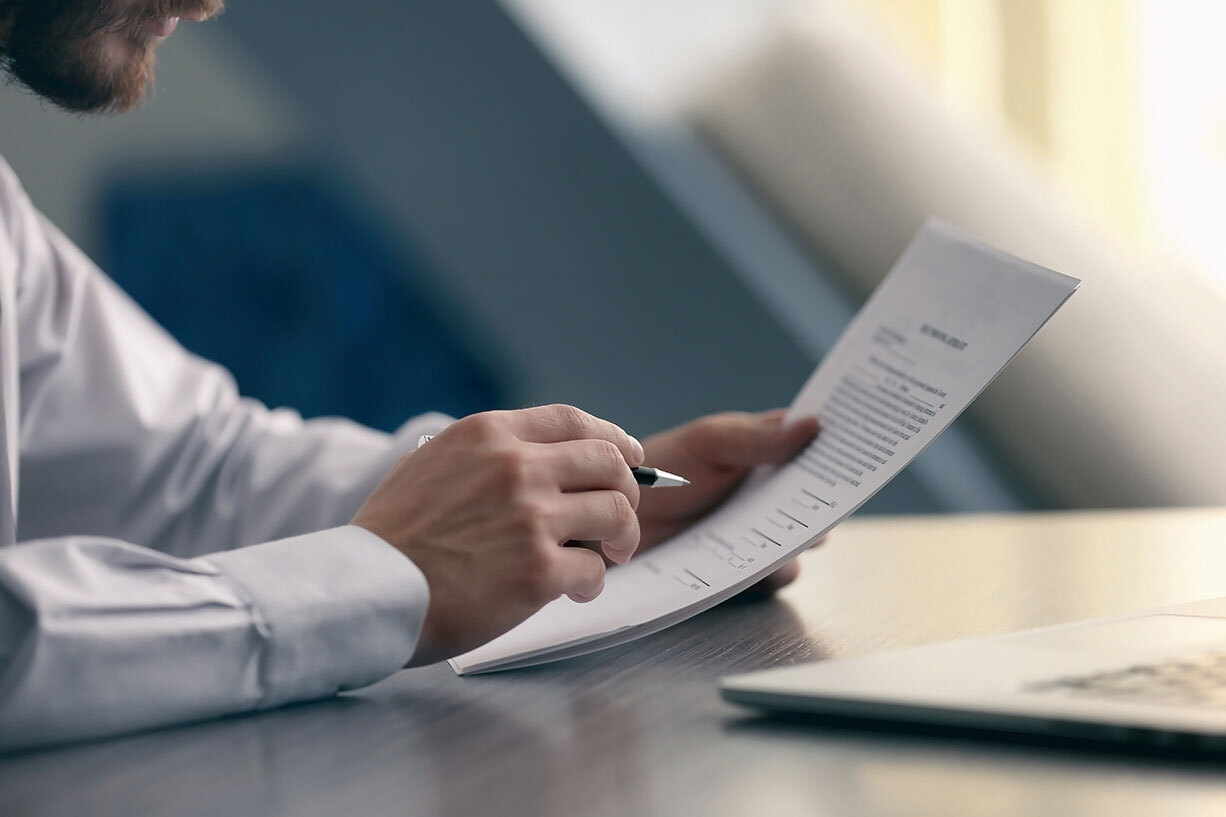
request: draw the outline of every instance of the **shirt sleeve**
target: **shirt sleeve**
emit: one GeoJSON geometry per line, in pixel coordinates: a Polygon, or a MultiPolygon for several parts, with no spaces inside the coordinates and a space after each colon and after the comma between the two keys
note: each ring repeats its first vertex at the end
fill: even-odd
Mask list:
{"type": "Polygon", "coordinates": [[[108,538],[79,537],[30,542],[0,550],[0,750],[104,736],[317,698],[372,683],[400,669],[411,658],[428,603],[426,580],[411,561],[362,528],[348,526],[194,559],[182,559],[108,538]]]}
{"type": "Polygon", "coordinates": [[[227,371],[187,353],[33,208],[0,161],[0,213],[13,267],[3,263],[5,304],[1,350],[5,373],[19,372],[19,383],[4,382],[20,394],[19,447],[9,443],[9,457],[20,457],[17,545],[0,544],[0,748],[25,747],[182,722],[324,696],[373,682],[401,668],[411,658],[430,599],[424,577],[409,559],[369,532],[345,524],[397,458],[449,420],[437,414],[412,421],[396,435],[385,435],[339,419],[305,422],[297,414],[241,399],[227,371]]]}
{"type": "Polygon", "coordinates": [[[342,525],[348,521],[399,457],[414,447],[420,435],[440,431],[451,419],[435,413],[414,419],[393,436],[336,417],[306,421],[289,409],[273,409],[240,396],[230,372],[187,352],[30,204],[18,187],[10,206],[18,236],[17,328],[20,380],[20,460],[17,532],[19,541],[87,532],[134,542],[178,556],[191,557],[342,525]]]}

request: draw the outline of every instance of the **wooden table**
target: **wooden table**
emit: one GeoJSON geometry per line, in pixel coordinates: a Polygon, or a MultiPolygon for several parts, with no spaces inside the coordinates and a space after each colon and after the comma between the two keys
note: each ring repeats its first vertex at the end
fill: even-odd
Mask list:
{"type": "Polygon", "coordinates": [[[531,670],[459,679],[444,665],[406,672],[360,693],[326,702],[128,738],[0,759],[0,815],[343,815],[690,815],[1018,815],[1226,815],[1226,765],[1181,763],[964,740],[833,729],[760,720],[719,700],[714,682],[725,673],[1046,624],[1226,594],[1226,509],[982,517],[859,519],[842,526],[824,548],[806,555],[803,578],[773,603],[727,605],[653,637],[596,655],[531,670]]]}

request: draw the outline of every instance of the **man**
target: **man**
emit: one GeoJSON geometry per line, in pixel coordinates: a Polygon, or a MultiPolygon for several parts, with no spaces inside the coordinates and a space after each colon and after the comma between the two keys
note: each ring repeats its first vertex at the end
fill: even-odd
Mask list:
{"type": "MultiPolygon", "coordinates": [[[[7,167],[0,162],[0,749],[109,734],[314,698],[373,682],[408,665],[425,664],[464,652],[506,631],[561,594],[583,603],[600,595],[607,566],[669,537],[719,502],[755,464],[785,461],[817,433],[813,419],[784,428],[781,414],[711,416],[639,443],[619,428],[569,406],[479,414],[453,423],[437,415],[417,418],[392,438],[337,419],[310,421],[239,398],[230,375],[177,346],[33,208],[7,167]],[[628,469],[645,461],[690,477],[691,488],[640,493],[628,469]],[[428,445],[412,450],[423,432],[438,435],[428,445]]],[[[155,48],[184,18],[202,20],[221,12],[222,0],[0,0],[0,59],[7,74],[56,104],[80,112],[127,111],[139,104],[152,80],[155,48]]],[[[795,578],[791,564],[766,582],[768,591],[795,578]]]]}

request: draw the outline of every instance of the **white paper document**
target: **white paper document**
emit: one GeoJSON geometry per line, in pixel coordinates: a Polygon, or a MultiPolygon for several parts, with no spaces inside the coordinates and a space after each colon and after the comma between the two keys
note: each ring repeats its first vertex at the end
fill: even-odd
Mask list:
{"type": "Polygon", "coordinates": [[[789,411],[792,418],[817,414],[822,425],[817,439],[789,464],[755,474],[735,495],[691,528],[623,565],[609,570],[603,595],[587,605],[560,598],[505,635],[449,662],[458,674],[478,673],[548,662],[613,646],[660,630],[703,611],[745,589],[818,540],[885,485],[960,414],[1075,291],[1080,281],[1004,255],[934,222],[917,237],[801,391],[789,411]]]}

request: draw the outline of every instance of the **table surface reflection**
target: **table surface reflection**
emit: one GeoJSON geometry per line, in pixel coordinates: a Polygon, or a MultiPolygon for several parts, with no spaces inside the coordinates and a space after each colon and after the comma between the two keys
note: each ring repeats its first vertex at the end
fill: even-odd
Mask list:
{"type": "Polygon", "coordinates": [[[718,699],[715,680],[722,674],[1059,622],[1226,594],[1226,510],[1165,510],[1031,515],[860,519],[848,522],[820,549],[805,555],[802,579],[773,602],[725,605],[655,636],[606,652],[540,668],[460,679],[444,665],[405,672],[358,693],[315,704],[34,754],[0,756],[0,814],[167,815],[664,815],[700,814],[839,815],[1218,815],[1226,813],[1226,762],[1216,765],[783,723],[759,719],[718,699]]]}

